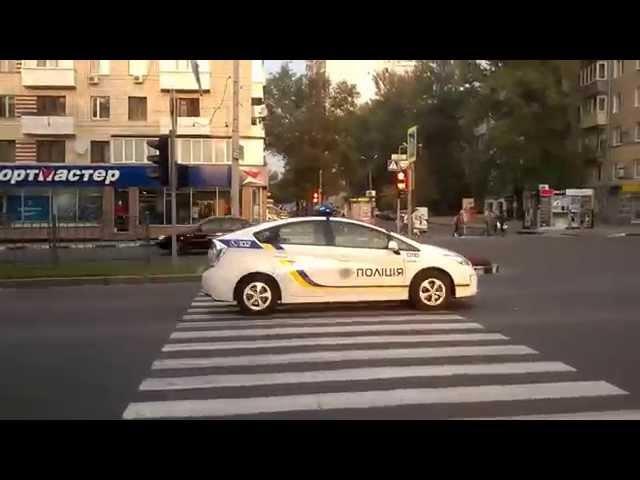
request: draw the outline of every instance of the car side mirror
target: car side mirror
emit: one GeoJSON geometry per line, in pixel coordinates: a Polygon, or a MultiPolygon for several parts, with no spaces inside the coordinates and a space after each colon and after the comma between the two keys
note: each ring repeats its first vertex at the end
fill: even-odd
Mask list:
{"type": "Polygon", "coordinates": [[[400,254],[400,249],[398,243],[394,240],[390,240],[387,248],[392,251],[396,254],[400,254]]]}

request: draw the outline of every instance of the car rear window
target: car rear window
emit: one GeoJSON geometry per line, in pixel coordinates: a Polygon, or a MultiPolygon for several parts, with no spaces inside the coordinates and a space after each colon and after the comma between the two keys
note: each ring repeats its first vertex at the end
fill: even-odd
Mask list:
{"type": "Polygon", "coordinates": [[[248,222],[241,219],[227,218],[217,218],[206,221],[202,226],[203,231],[207,232],[220,231],[232,231],[240,229],[248,226],[248,222]]]}

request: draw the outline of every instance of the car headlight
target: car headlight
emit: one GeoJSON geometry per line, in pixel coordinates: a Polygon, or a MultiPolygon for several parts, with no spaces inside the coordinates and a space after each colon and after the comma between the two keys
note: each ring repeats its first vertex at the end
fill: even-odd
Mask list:
{"type": "Polygon", "coordinates": [[[167,238],[167,236],[165,235],[161,235],[158,237],[158,241],[161,241],[167,238]]]}
{"type": "Polygon", "coordinates": [[[447,257],[452,259],[461,265],[470,267],[473,265],[472,264],[469,260],[462,256],[458,255],[447,255],[447,257]]]}

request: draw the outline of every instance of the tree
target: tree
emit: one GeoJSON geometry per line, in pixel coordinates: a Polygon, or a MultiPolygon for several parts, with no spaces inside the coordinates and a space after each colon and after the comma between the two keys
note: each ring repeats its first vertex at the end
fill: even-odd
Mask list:
{"type": "Polygon", "coordinates": [[[496,65],[484,83],[473,107],[473,119],[487,121],[488,133],[486,145],[481,148],[482,177],[486,178],[487,192],[494,194],[514,193],[519,198],[524,189],[531,189],[541,182],[560,187],[579,183],[583,164],[582,156],[577,150],[577,130],[574,116],[576,99],[574,69],[572,63],[557,61],[502,61],[496,65]]]}
{"type": "Polygon", "coordinates": [[[284,197],[292,197],[299,201],[310,200],[312,194],[318,187],[320,169],[323,173],[323,192],[326,196],[338,193],[348,187],[348,174],[352,169],[354,154],[349,132],[357,102],[357,91],[353,85],[340,83],[332,87],[325,75],[296,75],[285,63],[280,71],[268,78],[265,88],[265,100],[269,113],[265,125],[268,149],[284,158],[284,173],[278,184],[279,193],[284,197]]]}

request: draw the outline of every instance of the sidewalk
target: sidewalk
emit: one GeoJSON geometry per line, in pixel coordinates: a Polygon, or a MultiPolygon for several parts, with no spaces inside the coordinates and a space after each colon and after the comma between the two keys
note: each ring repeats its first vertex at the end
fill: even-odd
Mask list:
{"type": "MultiPolygon", "coordinates": [[[[141,240],[137,241],[98,241],[76,242],[60,242],[57,244],[57,248],[62,249],[81,249],[104,248],[122,248],[133,247],[150,246],[154,245],[155,241],[141,240]]],[[[51,248],[48,242],[12,242],[10,243],[0,243],[0,251],[7,250],[22,250],[26,249],[41,250],[51,248]]]]}

